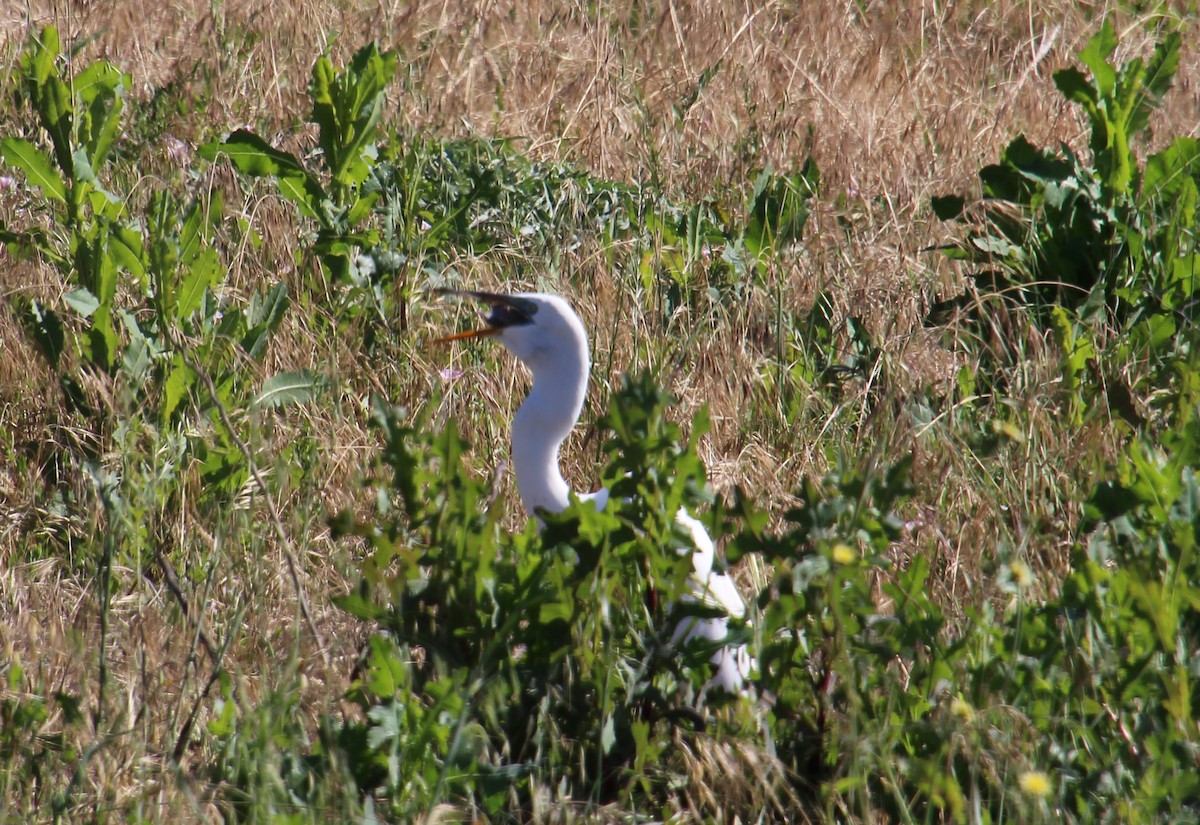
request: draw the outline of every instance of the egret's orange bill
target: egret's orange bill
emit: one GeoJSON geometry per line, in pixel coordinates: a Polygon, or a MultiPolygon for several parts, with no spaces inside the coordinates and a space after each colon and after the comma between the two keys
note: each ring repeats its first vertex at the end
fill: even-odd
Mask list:
{"type": "Polygon", "coordinates": [[[475,338],[480,337],[488,337],[497,335],[502,331],[501,328],[483,328],[481,329],[468,330],[437,338],[430,342],[433,344],[441,344],[455,341],[475,338]]]}

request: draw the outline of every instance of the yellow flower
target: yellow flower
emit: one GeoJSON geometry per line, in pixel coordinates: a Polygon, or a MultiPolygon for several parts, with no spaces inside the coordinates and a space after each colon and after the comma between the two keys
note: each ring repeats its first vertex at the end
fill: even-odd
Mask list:
{"type": "Polygon", "coordinates": [[[960,696],[956,696],[950,703],[950,712],[964,722],[970,722],[974,716],[974,710],[970,704],[960,696]]]}
{"type": "Polygon", "coordinates": [[[1049,776],[1044,771],[1032,770],[1021,774],[1018,783],[1021,790],[1028,795],[1038,797],[1045,797],[1050,793],[1051,787],[1051,781],[1049,776]]]}
{"type": "Polygon", "coordinates": [[[852,563],[857,557],[857,552],[845,543],[839,543],[832,548],[831,555],[834,562],[841,565],[846,565],[852,563]]]}
{"type": "Polygon", "coordinates": [[[1018,560],[1009,563],[1009,571],[1013,581],[1019,588],[1024,588],[1030,585],[1033,581],[1033,575],[1031,569],[1023,562],[1018,560]]]}

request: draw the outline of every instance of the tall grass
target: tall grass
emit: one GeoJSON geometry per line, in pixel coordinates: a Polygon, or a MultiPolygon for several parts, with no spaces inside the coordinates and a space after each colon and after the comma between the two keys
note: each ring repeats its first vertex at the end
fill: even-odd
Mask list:
{"type": "Polygon", "coordinates": [[[1195,118],[1185,91],[1195,82],[1195,19],[1165,6],[850,4],[538,5],[513,10],[444,3],[389,7],[311,2],[285,5],[27,5],[0,11],[0,151],[0,570],[0,821],[685,821],[1195,821],[1197,810],[1196,610],[1195,118]],[[424,289],[445,284],[567,293],[591,330],[595,365],[585,417],[563,452],[574,488],[632,485],[612,512],[570,511],[540,533],[528,528],[505,471],[509,419],[527,384],[500,350],[426,346],[459,320],[424,289]],[[707,650],[670,648],[658,631],[680,578],[669,517],[683,501],[706,520],[752,604],[758,699],[700,701],[707,650]]]}

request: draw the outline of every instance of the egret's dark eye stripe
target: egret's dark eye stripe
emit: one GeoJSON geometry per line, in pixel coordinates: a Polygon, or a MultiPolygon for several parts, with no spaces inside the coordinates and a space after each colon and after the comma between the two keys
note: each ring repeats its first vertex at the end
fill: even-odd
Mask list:
{"type": "Polygon", "coordinates": [[[530,315],[537,310],[535,306],[532,313],[523,307],[513,306],[506,304],[495,304],[486,319],[488,325],[495,328],[503,328],[522,325],[531,323],[530,315]]]}
{"type": "Polygon", "coordinates": [[[538,302],[524,298],[488,292],[442,288],[434,288],[433,293],[441,295],[454,295],[473,298],[489,305],[491,309],[485,320],[488,329],[446,337],[438,340],[440,342],[487,335],[494,335],[506,328],[531,324],[539,308],[538,302]]]}

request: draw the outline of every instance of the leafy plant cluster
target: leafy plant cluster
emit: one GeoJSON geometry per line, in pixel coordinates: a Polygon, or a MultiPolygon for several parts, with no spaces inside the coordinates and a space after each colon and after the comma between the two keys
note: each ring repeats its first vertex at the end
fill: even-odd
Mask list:
{"type": "Polygon", "coordinates": [[[981,344],[983,387],[1002,379],[1000,367],[1019,356],[1018,337],[1008,326],[1012,308],[1027,309],[1036,328],[1051,333],[1061,351],[1061,367],[1073,419],[1106,400],[1134,426],[1154,411],[1172,420],[1200,402],[1196,380],[1197,183],[1200,172],[1200,141],[1180,136],[1142,163],[1134,152],[1137,140],[1146,134],[1153,111],[1172,83],[1180,60],[1181,34],[1171,31],[1158,40],[1149,59],[1134,58],[1117,67],[1111,61],[1119,40],[1109,20],[1079,55],[1086,71],[1072,67],[1055,72],[1054,81],[1063,98],[1080,106],[1090,125],[1089,159],[1065,147],[1040,149],[1020,135],[1010,143],[997,163],[980,170],[984,201],[970,210],[960,195],[933,199],[938,217],[966,224],[966,237],[944,251],[972,265],[973,291],[957,303],[965,307],[967,323],[981,344]],[[1114,398],[1149,396],[1149,411],[1114,398]],[[1142,364],[1134,376],[1117,375],[1117,365],[1142,364]]]}
{"type": "Polygon", "coordinates": [[[60,381],[67,409],[79,415],[97,434],[119,433],[132,439],[182,431],[184,421],[203,423],[183,448],[199,459],[206,490],[237,493],[248,477],[247,460],[236,445],[237,436],[219,410],[276,404],[280,387],[296,385],[296,376],[276,376],[255,389],[255,372],[246,366],[261,359],[290,302],[282,282],[239,303],[224,290],[228,274],[215,240],[224,208],[216,193],[184,199],[166,189],[153,190],[141,206],[106,179],[115,142],[121,133],[129,77],[101,60],[68,77],[56,29],[49,27],[33,38],[20,63],[24,96],[49,142],[49,151],[28,138],[5,137],[0,146],[5,161],[23,172],[30,185],[28,211],[34,219],[29,227],[0,227],[0,239],[17,255],[33,255],[53,265],[71,288],[59,308],[34,297],[21,308],[27,328],[60,381]],[[107,408],[85,386],[96,381],[109,383],[115,402],[107,408]]]}
{"type": "MultiPolygon", "coordinates": [[[[391,522],[355,526],[377,554],[365,571],[363,589],[342,604],[390,631],[373,642],[373,658],[389,638],[391,673],[408,668],[405,685],[436,684],[423,708],[457,697],[439,739],[414,722],[407,741],[440,741],[438,782],[420,785],[427,805],[446,799],[519,819],[536,810],[540,783],[555,782],[563,801],[628,799],[635,810],[666,811],[672,803],[672,747],[718,729],[720,741],[766,743],[777,767],[758,773],[764,796],[863,820],[1180,822],[1197,820],[1196,638],[1196,420],[1190,380],[1194,171],[1189,140],[1178,140],[1140,167],[1129,147],[1173,73],[1179,41],[1167,35],[1148,62],[1108,65],[1116,44],[1107,25],[1082,55],[1093,76],[1069,69],[1056,78],[1061,91],[1084,105],[1093,125],[1091,166],[1064,147],[1059,156],[1014,140],[998,165],[984,170],[984,218],[951,253],[981,266],[975,281],[1001,294],[1009,315],[1057,337],[1072,391],[1109,362],[1145,364],[1137,387],[1163,393],[1169,432],[1159,447],[1139,435],[1110,479],[1095,485],[1073,544],[1071,573],[1045,595],[1025,560],[1003,547],[993,569],[1002,599],[966,608],[953,622],[929,595],[930,565],[922,556],[896,557],[904,526],[897,514],[910,492],[907,459],[882,468],[843,466],[823,481],[806,483],[775,533],[748,499],[714,507],[708,526],[734,559],[753,552],[771,567],[751,629],[759,656],[756,686],[770,707],[735,700],[722,716],[688,711],[705,662],[701,651],[664,652],[644,596],[670,580],[670,512],[689,498],[662,495],[664,478],[703,484],[690,446],[642,463],[663,440],[653,429],[623,429],[624,415],[645,409],[647,387],[625,389],[607,422],[617,433],[605,478],[614,488],[616,508],[597,515],[586,504],[550,521],[544,533],[499,538],[482,483],[466,481],[450,430],[424,460],[438,483],[413,486],[422,462],[388,440],[394,487],[403,499],[434,503],[391,522]],[[459,730],[472,730],[474,768],[464,768],[459,730]],[[398,538],[410,554],[390,579],[377,571],[398,559],[398,538]],[[445,498],[466,485],[474,487],[465,508],[445,498]],[[404,644],[431,638],[424,660],[404,644]],[[599,709],[580,726],[579,708],[599,709]],[[457,665],[458,681],[436,682],[457,665]]],[[[966,315],[983,339],[1016,352],[1012,328],[989,327],[996,317],[977,307],[966,315]]],[[[1004,377],[1005,351],[990,350],[985,381],[1004,377]]],[[[377,763],[394,727],[364,736],[377,763]]],[[[377,719],[388,699],[361,693],[368,718],[377,719]]],[[[937,203],[945,216],[967,218],[962,202],[937,203]]]]}
{"type": "Polygon", "coordinates": [[[1200,607],[1194,432],[1165,453],[1136,442],[1111,480],[1097,485],[1073,552],[1073,570],[1056,595],[1040,598],[1031,568],[1017,555],[1002,551],[993,572],[1008,603],[983,603],[953,622],[930,595],[931,563],[920,554],[898,558],[895,548],[906,527],[898,514],[911,492],[908,458],[882,468],[841,467],[822,480],[806,481],[777,531],[767,531],[768,516],[740,494],[730,503],[710,502],[707,526],[733,560],[757,553],[771,572],[745,633],[758,653],[757,700],[740,696],[698,705],[709,649],[669,649],[661,602],[679,592],[687,567],[675,553],[672,513],[680,505],[694,505],[705,481],[692,443],[678,446],[678,432],[662,421],[662,393],[645,377],[623,387],[605,424],[613,431],[604,478],[614,494],[600,514],[586,501],[517,536],[504,533],[488,485],[463,469],[463,446],[451,426],[433,435],[423,421],[408,428],[386,407],[375,412],[385,440],[376,519],[339,524],[370,547],[360,587],[338,603],[376,626],[354,694],[368,721],[339,730],[359,782],[401,817],[443,802],[514,820],[544,815],[548,805],[599,805],[620,800],[632,810],[665,813],[683,803],[681,753],[705,742],[770,750],[771,761],[717,793],[711,816],[755,813],[771,821],[788,821],[798,807],[837,817],[970,821],[1195,822],[1197,738],[1194,652],[1200,607]]]}
{"type": "Polygon", "coordinates": [[[427,281],[436,280],[455,254],[500,251],[536,252],[554,261],[590,239],[597,239],[613,264],[614,251],[624,246],[635,250],[630,268],[648,295],[667,294],[666,314],[705,289],[714,303],[738,298],[764,275],[772,252],[798,243],[809,215],[807,201],[818,193],[819,173],[811,159],[793,175],[762,170],[745,196],[744,219],[732,220],[711,200],[689,205],[674,201],[655,190],[596,178],[566,163],[534,163],[518,152],[512,140],[465,139],[448,142],[376,134],[386,88],[397,70],[397,56],[368,43],[340,73],[324,56],[314,65],[309,90],[312,106],[309,121],[318,128],[318,146],[313,163],[277,148],[253,132],[242,130],[201,148],[201,155],[211,160],[224,153],[243,175],[268,179],[314,223],[312,248],[328,280],[350,286],[344,297],[348,313],[371,307],[382,319],[392,315],[388,289],[397,288],[400,298],[396,314],[404,327],[408,296],[427,281]]]}
{"type": "MultiPolygon", "coordinates": [[[[219,195],[182,193],[169,186],[144,186],[138,195],[123,190],[118,164],[131,78],[102,60],[75,71],[55,28],[49,26],[32,36],[15,72],[19,99],[37,125],[28,135],[0,138],[0,156],[27,181],[18,210],[22,225],[0,225],[0,241],[14,258],[32,259],[57,271],[66,290],[58,302],[41,295],[17,296],[9,306],[43,357],[61,400],[47,431],[72,435],[15,447],[4,460],[38,462],[50,511],[45,529],[29,529],[30,559],[42,554],[60,556],[68,569],[84,571],[98,608],[100,632],[96,686],[64,686],[51,696],[4,700],[7,787],[25,787],[59,818],[82,792],[88,766],[108,741],[133,724],[124,709],[114,707],[108,676],[111,605],[128,585],[127,571],[169,581],[185,614],[189,608],[175,569],[187,552],[170,541],[171,518],[193,494],[204,508],[228,506],[252,484],[253,460],[242,441],[249,417],[304,394],[311,377],[285,373],[261,380],[261,363],[290,303],[282,282],[256,291],[244,300],[231,293],[220,239],[223,205],[219,195]],[[44,732],[52,717],[58,730],[44,732]]],[[[34,683],[15,661],[6,668],[11,690],[25,693],[34,683]]]]}
{"type": "MultiPolygon", "coordinates": [[[[937,215],[966,225],[966,236],[945,251],[971,265],[972,290],[956,303],[972,336],[980,374],[966,377],[964,396],[972,398],[977,387],[1002,398],[1014,367],[1026,357],[1023,328],[1055,342],[1061,373],[1058,396],[1072,428],[1105,417],[1128,424],[1126,448],[1107,479],[1092,485],[1071,554],[1071,572],[1047,599],[1030,599],[1028,567],[1012,558],[1001,569],[1001,582],[1015,597],[1003,613],[990,606],[971,615],[976,640],[956,654],[963,667],[956,709],[968,732],[954,758],[957,786],[973,795],[929,797],[962,816],[978,803],[980,786],[996,780],[995,766],[963,760],[972,746],[994,753],[1023,751],[1043,767],[1034,786],[1045,800],[1033,812],[1088,821],[1196,821],[1197,705],[1193,693],[1197,596],[1189,583],[1196,580],[1195,474],[1197,466],[1196,196],[1200,172],[1196,140],[1178,137],[1142,163],[1134,151],[1178,67],[1181,36],[1171,31],[1158,39],[1149,58],[1111,62],[1119,42],[1107,20],[1079,56],[1085,69],[1062,69],[1053,77],[1060,94],[1080,107],[1090,127],[1089,157],[1067,148],[1040,149],[1018,136],[996,163],[980,171],[984,200],[974,207],[958,196],[934,199],[937,215]]],[[[1003,804],[991,813],[996,820],[1009,808],[1003,804]]],[[[1022,810],[1017,796],[1005,803],[1022,810]]]]}
{"type": "Polygon", "coordinates": [[[387,799],[396,815],[410,816],[446,800],[473,806],[494,818],[503,812],[519,818],[540,806],[570,802],[610,803],[633,794],[653,808],[669,812],[684,767],[670,754],[673,736],[694,736],[705,724],[692,705],[704,688],[711,649],[671,650],[667,607],[683,591],[692,560],[669,549],[685,546],[672,514],[703,494],[703,474],[692,443],[680,446],[678,429],[663,418],[665,395],[647,379],[626,383],[607,421],[615,436],[606,446],[613,495],[603,512],[586,500],[518,535],[500,529],[503,503],[490,495],[488,484],[463,470],[463,445],[452,425],[432,434],[427,423],[379,404],[373,417],[385,443],[376,497],[380,516],[365,523],[341,516],[338,529],[364,539],[369,550],[359,588],[338,601],[344,609],[376,625],[354,694],[368,720],[353,740],[366,745],[353,755],[358,781],[387,799]]]}

